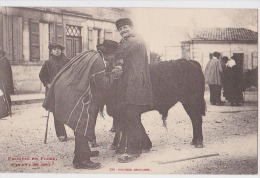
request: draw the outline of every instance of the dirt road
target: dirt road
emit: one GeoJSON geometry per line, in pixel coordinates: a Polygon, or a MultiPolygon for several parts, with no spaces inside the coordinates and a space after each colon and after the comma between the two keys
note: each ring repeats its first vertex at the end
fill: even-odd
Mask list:
{"type": "MultiPolygon", "coordinates": [[[[191,123],[180,102],[170,110],[168,120],[168,131],[162,127],[162,123],[159,113],[155,111],[148,112],[142,115],[142,121],[153,143],[153,147],[151,151],[147,153],[143,153],[138,159],[132,162],[123,164],[117,162],[117,155],[112,151],[108,149],[112,141],[114,133],[108,132],[112,124],[112,119],[105,114],[105,118],[98,117],[96,129],[97,140],[99,146],[93,150],[100,150],[100,155],[91,161],[102,163],[102,167],[98,170],[75,170],[72,165],[74,146],[74,135],[72,130],[67,127],[68,137],[68,141],[64,143],[59,143],[55,135],[52,114],[50,118],[49,129],[47,144],[43,144],[47,113],[41,106],[41,104],[17,105],[13,107],[13,117],[0,120],[1,127],[0,148],[0,172],[11,173],[27,172],[40,173],[102,173],[147,174],[151,173],[166,174],[236,174],[258,174],[258,152],[257,148],[258,116],[257,96],[255,92],[247,93],[245,106],[214,106],[207,104],[207,112],[203,120],[204,148],[198,149],[189,144],[192,137],[192,128],[191,123]],[[179,162],[164,164],[158,164],[163,161],[171,161],[210,154],[220,154],[217,156],[207,157],[179,162]]],[[[208,101],[209,94],[207,92],[204,98],[208,101]]]]}

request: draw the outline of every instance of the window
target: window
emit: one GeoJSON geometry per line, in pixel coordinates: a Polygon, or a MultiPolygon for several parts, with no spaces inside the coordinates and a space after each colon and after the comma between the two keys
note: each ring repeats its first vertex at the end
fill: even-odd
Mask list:
{"type": "Polygon", "coordinates": [[[66,36],[79,37],[81,37],[81,27],[78,26],[66,25],[66,36]]]}
{"type": "Polygon", "coordinates": [[[62,44],[63,45],[64,44],[63,37],[63,28],[62,23],[56,22],[48,23],[50,22],[38,22],[40,21],[34,19],[30,19],[29,36],[30,34],[30,61],[37,62],[41,60],[45,60],[49,58],[49,51],[48,47],[49,43],[54,42],[58,42],[62,44]]]}

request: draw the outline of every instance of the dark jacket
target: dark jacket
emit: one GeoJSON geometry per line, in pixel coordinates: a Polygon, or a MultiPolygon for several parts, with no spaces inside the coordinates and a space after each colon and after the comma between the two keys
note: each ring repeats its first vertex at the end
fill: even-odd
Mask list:
{"type": "Polygon", "coordinates": [[[11,66],[7,58],[5,57],[4,57],[0,59],[0,89],[4,89],[3,88],[4,85],[5,92],[8,94],[14,94],[14,92],[13,79],[11,66]]]}
{"type": "Polygon", "coordinates": [[[69,60],[63,53],[59,56],[56,56],[58,57],[52,55],[50,59],[46,61],[45,62],[43,65],[39,74],[39,77],[44,86],[46,87],[47,84],[51,84],[54,78],[57,74],[62,68],[63,66],[69,62],[69,60]]]}
{"type": "Polygon", "coordinates": [[[86,136],[89,141],[92,141],[95,137],[95,132],[94,130],[99,107],[103,102],[99,102],[102,98],[103,93],[105,89],[110,87],[113,81],[113,77],[106,74],[105,69],[105,64],[103,58],[101,54],[95,51],[85,51],[71,59],[71,61],[65,65],[63,69],[57,74],[52,83],[49,91],[44,102],[43,107],[48,110],[55,113],[58,120],[72,128],[75,132],[80,134],[86,136]]]}
{"type": "Polygon", "coordinates": [[[148,58],[147,51],[145,43],[141,37],[135,34],[133,34],[126,39],[122,39],[119,45],[119,52],[116,57],[118,60],[123,59],[123,74],[119,82],[119,95],[118,97],[120,105],[125,104],[146,105],[153,106],[152,90],[149,65],[148,64],[148,58]]]}

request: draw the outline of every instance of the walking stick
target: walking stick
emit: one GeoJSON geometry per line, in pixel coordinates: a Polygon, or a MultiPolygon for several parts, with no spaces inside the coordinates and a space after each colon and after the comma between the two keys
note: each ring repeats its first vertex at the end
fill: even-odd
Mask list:
{"type": "Polygon", "coordinates": [[[46,144],[47,138],[48,128],[48,124],[50,111],[48,111],[47,121],[46,124],[46,128],[45,135],[44,144],[46,144]]]}

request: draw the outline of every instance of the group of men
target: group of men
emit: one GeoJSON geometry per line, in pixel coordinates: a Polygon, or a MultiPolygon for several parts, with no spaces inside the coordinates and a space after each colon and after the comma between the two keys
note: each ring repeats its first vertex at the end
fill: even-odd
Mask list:
{"type": "Polygon", "coordinates": [[[214,52],[212,57],[208,62],[206,66],[204,76],[205,74],[205,82],[208,84],[210,92],[210,103],[213,105],[221,106],[225,104],[224,103],[221,99],[221,91],[223,87],[223,91],[224,89],[223,95],[230,104],[232,106],[240,106],[240,104],[243,100],[243,95],[242,93],[244,89],[243,84],[243,70],[241,66],[240,67],[239,62],[233,55],[230,59],[226,56],[224,56],[220,59],[221,54],[218,52],[214,52]]]}
{"type": "Polygon", "coordinates": [[[91,162],[90,157],[98,156],[99,151],[91,151],[88,142],[95,140],[95,128],[98,111],[101,106],[104,92],[109,89],[114,81],[118,79],[117,98],[116,106],[120,120],[118,127],[123,131],[122,135],[122,139],[126,141],[126,148],[122,151],[122,155],[117,160],[122,163],[129,162],[139,157],[143,149],[147,150],[151,148],[152,144],[141,122],[141,114],[143,110],[153,106],[152,90],[146,45],[141,37],[134,32],[132,21],[128,18],[123,18],[116,21],[116,26],[122,38],[120,43],[110,40],[104,40],[103,44],[97,45],[97,51],[85,51],[79,54],[69,61],[63,53],[64,47],[60,44],[56,43],[50,44],[49,49],[51,53],[51,58],[45,62],[40,73],[40,78],[43,84],[48,90],[43,106],[48,111],[53,112],[57,137],[61,142],[66,141],[67,137],[64,125],[65,124],[74,130],[75,140],[75,147],[73,163],[74,168],[79,169],[98,169],[102,164],[91,162]],[[122,68],[117,67],[109,71],[108,66],[117,61],[123,61],[122,68]],[[144,141],[147,143],[145,148],[141,145],[144,141]]]}

